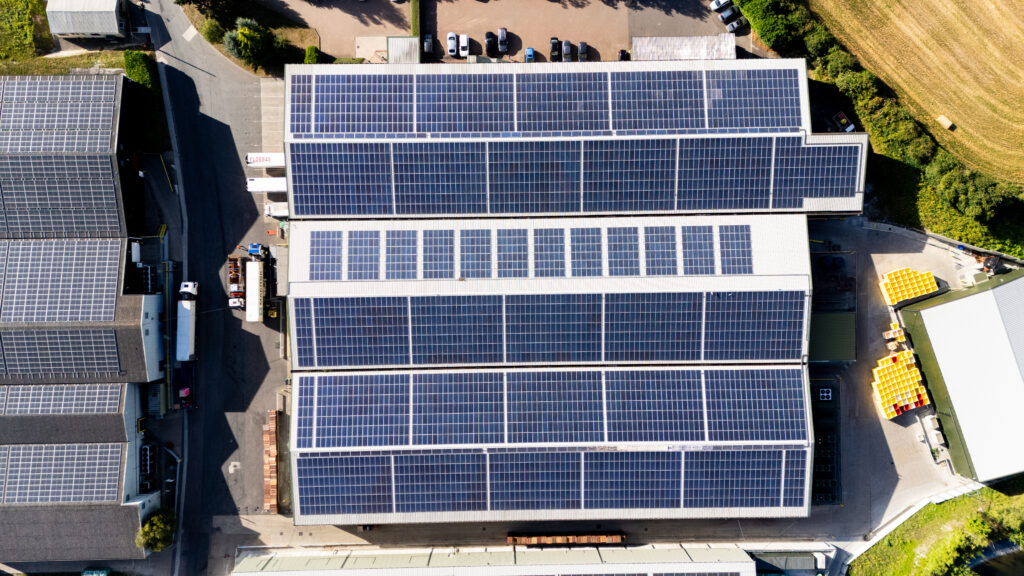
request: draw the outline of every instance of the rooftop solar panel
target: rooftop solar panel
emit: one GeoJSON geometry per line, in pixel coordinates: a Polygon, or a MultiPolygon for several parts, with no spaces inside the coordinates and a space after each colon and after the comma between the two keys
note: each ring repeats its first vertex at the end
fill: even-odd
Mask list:
{"type": "Polygon", "coordinates": [[[494,142],[490,144],[490,211],[495,214],[580,212],[580,191],[582,154],[579,142],[533,141],[517,142],[494,142]]]}
{"type": "Polygon", "coordinates": [[[800,109],[800,77],[796,69],[779,69],[775,70],[706,70],[709,127],[716,128],[792,127],[801,126],[800,109]]]}
{"type": "Polygon", "coordinates": [[[802,374],[799,369],[785,370],[768,370],[708,371],[705,375],[706,398],[708,417],[709,440],[716,441],[787,441],[807,439],[807,415],[805,410],[802,374]]]}
{"type": "Polygon", "coordinates": [[[618,509],[679,508],[681,493],[681,462],[682,456],[680,452],[594,452],[584,454],[584,507],[588,509],[618,509]]]}
{"type": "Polygon", "coordinates": [[[412,440],[414,444],[425,445],[466,444],[492,444],[504,442],[504,381],[501,373],[429,373],[413,375],[413,423],[412,440]]]}
{"type": "Polygon", "coordinates": [[[751,231],[749,225],[724,225],[719,228],[722,270],[723,274],[753,274],[752,250],[751,241],[751,231]]]}
{"type": "Polygon", "coordinates": [[[615,130],[642,130],[697,129],[705,127],[703,74],[699,71],[632,71],[632,72],[611,72],[612,125],[615,130]]]}
{"type": "Polygon", "coordinates": [[[322,376],[316,381],[316,448],[327,448],[395,445],[408,443],[409,429],[410,397],[409,378],[404,375],[387,374],[383,375],[322,376]]]}
{"type": "Polygon", "coordinates": [[[0,333],[0,344],[7,375],[19,377],[52,375],[85,374],[100,376],[118,374],[120,369],[116,336],[113,330],[99,329],[48,329],[44,330],[7,330],[0,333]]]}
{"type": "Polygon", "coordinates": [[[606,131],[611,130],[608,111],[609,99],[607,75],[603,73],[580,73],[565,72],[557,73],[521,74],[516,77],[516,87],[517,129],[523,132],[577,131],[606,131]]]}
{"type": "Polygon", "coordinates": [[[539,363],[592,362],[601,360],[601,296],[596,294],[574,295],[524,295],[506,296],[505,320],[507,343],[506,361],[512,363],[539,363]]]}
{"type": "Polygon", "coordinates": [[[65,444],[61,445],[15,445],[7,447],[9,454],[6,479],[3,494],[3,504],[16,504],[114,502],[119,500],[119,488],[122,448],[120,444],[65,444]]]}
{"type": "Polygon", "coordinates": [[[514,83],[512,74],[422,74],[416,76],[416,131],[432,133],[514,132],[514,83]]]}
{"type": "Polygon", "coordinates": [[[565,249],[565,237],[563,229],[534,229],[534,245],[535,277],[562,277],[566,276],[565,249]]]}
{"type": "Polygon", "coordinates": [[[388,144],[374,143],[340,143],[320,144],[303,143],[290,145],[290,171],[292,201],[291,206],[297,216],[362,215],[393,214],[393,204],[391,160],[388,144]]]}
{"type": "Polygon", "coordinates": [[[301,514],[311,515],[330,514],[356,514],[389,513],[394,511],[391,475],[391,456],[368,453],[336,455],[329,453],[318,454],[302,454],[296,461],[297,478],[316,478],[315,482],[309,482],[299,493],[299,509],[301,514]]]}
{"type": "Polygon", "coordinates": [[[487,212],[487,160],[483,143],[432,142],[428,143],[394,143],[393,171],[394,175],[396,209],[398,214],[435,214],[445,212],[470,214],[487,212]]]}
{"type": "Polygon", "coordinates": [[[679,140],[678,197],[678,210],[767,210],[769,206],[772,142],[771,138],[696,138],[679,140]]]}
{"type": "Polygon", "coordinates": [[[584,142],[583,207],[584,212],[623,212],[670,211],[674,209],[674,178],[676,166],[676,144],[674,140],[663,139],[659,140],[605,140],[584,142]]]}
{"type": "Polygon", "coordinates": [[[582,507],[581,491],[582,461],[580,453],[562,452],[526,452],[520,453],[494,454],[490,455],[491,509],[496,510],[578,509],[582,507]]]}
{"type": "Polygon", "coordinates": [[[605,298],[605,361],[691,361],[700,359],[703,299],[700,293],[656,293],[652,294],[608,294],[605,298]]]}
{"type": "Polygon", "coordinates": [[[796,360],[801,358],[804,327],[804,293],[788,291],[774,292],[753,292],[711,293],[706,297],[704,361],[778,359],[796,360]]]}
{"type": "Polygon", "coordinates": [[[460,234],[460,278],[492,278],[491,253],[491,245],[492,231],[488,229],[462,230],[460,234]]]}
{"type": "Polygon", "coordinates": [[[509,443],[562,442],[598,442],[604,440],[603,427],[601,374],[597,372],[527,372],[507,374],[507,398],[509,443]]]}
{"type": "Polygon", "coordinates": [[[434,512],[486,510],[488,490],[487,479],[487,456],[480,453],[448,453],[444,454],[415,454],[395,456],[394,467],[396,512],[434,512]]]}
{"type": "Polygon", "coordinates": [[[455,279],[455,235],[454,230],[424,230],[423,235],[423,278],[428,279],[455,279]]]}
{"type": "Polygon", "coordinates": [[[688,508],[730,508],[775,507],[779,505],[782,473],[782,450],[724,450],[720,451],[687,452],[684,457],[684,468],[683,507],[688,508]]]}
{"type": "Polygon", "coordinates": [[[861,150],[859,146],[801,146],[798,138],[780,138],[776,138],[773,208],[801,208],[806,198],[830,198],[853,197],[857,190],[861,150]]]}
{"type": "Polygon", "coordinates": [[[0,416],[64,414],[64,415],[117,413],[120,409],[122,384],[57,384],[55,385],[32,385],[0,386],[0,416]]]}
{"type": "Polygon", "coordinates": [[[380,233],[375,230],[358,230],[349,232],[348,245],[348,278],[354,280],[379,280],[380,268],[380,233]]]}
{"type": "Polygon", "coordinates": [[[571,233],[571,264],[573,277],[603,276],[602,245],[602,230],[598,228],[572,228],[571,233]]]}
{"type": "Polygon", "coordinates": [[[414,364],[425,365],[452,365],[461,364],[500,363],[503,358],[504,343],[502,322],[503,310],[501,296],[436,296],[436,297],[411,298],[412,354],[414,364]]]}
{"type": "Polygon", "coordinates": [[[782,501],[782,506],[804,506],[807,478],[807,450],[787,450],[785,452],[784,485],[782,501]]]}
{"type": "Polygon", "coordinates": [[[313,96],[315,103],[313,114],[313,132],[320,134],[353,133],[392,133],[413,132],[413,107],[414,91],[412,75],[381,75],[316,75],[313,84],[313,96]]]}
{"type": "Polygon", "coordinates": [[[605,382],[607,398],[608,440],[614,442],[687,442],[705,440],[702,398],[701,372],[697,370],[677,370],[608,371],[605,376],[605,382]]]}
{"type": "Polygon", "coordinates": [[[312,448],[313,444],[314,410],[315,391],[317,376],[296,376],[298,394],[297,399],[298,404],[296,426],[296,448],[312,448]]]}
{"type": "Polygon", "coordinates": [[[398,280],[415,279],[417,275],[417,232],[413,230],[389,230],[385,232],[386,240],[386,257],[385,277],[390,280],[398,280]]]}
{"type": "Polygon", "coordinates": [[[310,255],[309,280],[341,280],[345,278],[344,261],[344,231],[315,231],[311,233],[310,244],[310,255]]]}

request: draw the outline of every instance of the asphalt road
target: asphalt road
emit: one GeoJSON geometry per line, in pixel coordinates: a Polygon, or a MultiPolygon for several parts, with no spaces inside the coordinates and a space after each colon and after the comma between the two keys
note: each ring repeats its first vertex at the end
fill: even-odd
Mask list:
{"type": "Polygon", "coordinates": [[[208,555],[211,518],[216,515],[260,513],[263,499],[261,426],[287,371],[277,348],[279,335],[274,326],[242,323],[240,314],[227,309],[221,270],[229,253],[250,241],[265,241],[265,224],[253,197],[245,188],[244,154],[260,150],[260,101],[259,78],[236,66],[198,36],[174,0],[152,0],[148,5],[153,42],[166,79],[164,88],[170,100],[178,158],[176,169],[180,175],[187,218],[185,249],[187,279],[200,282],[199,319],[197,326],[196,394],[199,406],[189,417],[186,489],[183,504],[182,574],[204,574],[208,555]]]}

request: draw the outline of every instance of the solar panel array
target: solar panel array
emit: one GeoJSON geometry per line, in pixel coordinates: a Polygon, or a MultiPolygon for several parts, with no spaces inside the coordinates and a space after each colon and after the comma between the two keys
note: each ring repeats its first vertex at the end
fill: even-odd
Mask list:
{"type": "Polygon", "coordinates": [[[680,218],[472,221],[473,216],[583,215],[796,211],[857,203],[866,142],[847,136],[815,140],[804,135],[803,69],[790,61],[767,65],[738,62],[479,67],[474,69],[400,66],[383,73],[355,67],[299,67],[289,72],[288,161],[291,209],[295,218],[373,218],[376,222],[318,226],[298,229],[294,246],[298,284],[290,297],[295,373],[293,475],[298,524],[611,518],[767,517],[807,515],[811,443],[804,359],[809,291],[789,270],[776,270],[782,248],[760,246],[764,233],[743,222],[680,218]],[[386,221],[405,217],[439,217],[422,225],[386,221]]]}
{"type": "Polygon", "coordinates": [[[750,225],[652,226],[525,227],[435,230],[362,230],[315,230],[310,233],[308,279],[312,281],[409,280],[523,278],[706,275],[717,273],[750,275],[754,273],[750,225]],[[716,227],[721,238],[721,256],[717,264],[714,237],[716,227]]]}
{"type": "Polygon", "coordinates": [[[432,366],[491,364],[582,364],[606,362],[795,361],[802,358],[806,293],[795,291],[768,292],[731,292],[535,294],[530,295],[294,298],[293,303],[297,336],[295,365],[300,369],[345,367],[432,366]]]}
{"type": "Polygon", "coordinates": [[[122,445],[115,443],[103,444],[20,445],[0,446],[0,504],[49,504],[119,502],[119,492],[122,445]]]}
{"type": "Polygon", "coordinates": [[[395,136],[466,137],[502,135],[580,135],[693,133],[779,131],[797,131],[802,125],[800,102],[800,74],[796,68],[717,70],[617,70],[600,64],[585,72],[567,67],[551,70],[504,66],[496,73],[428,73],[423,68],[414,73],[377,74],[356,70],[340,73],[294,74],[290,77],[290,134],[292,138],[339,137],[391,137],[395,136]]]}
{"type": "Polygon", "coordinates": [[[120,409],[123,384],[54,384],[52,385],[32,385],[0,386],[0,416],[46,415],[109,414],[118,413],[120,409]]]}
{"type": "Polygon", "coordinates": [[[463,142],[296,142],[289,144],[292,211],[296,217],[469,215],[586,214],[660,212],[758,211],[802,208],[807,198],[854,198],[858,191],[864,147],[858,144],[806,146],[801,137],[707,137],[682,138],[463,142]]]}
{"type": "Polygon", "coordinates": [[[116,335],[113,329],[48,329],[0,330],[0,374],[14,378],[24,378],[77,375],[87,375],[97,378],[119,375],[120,365],[116,335]]]}
{"type": "Polygon", "coordinates": [[[24,153],[113,152],[113,130],[116,120],[119,76],[110,75],[86,76],[21,77],[13,76],[0,76],[0,153],[24,153]]]}

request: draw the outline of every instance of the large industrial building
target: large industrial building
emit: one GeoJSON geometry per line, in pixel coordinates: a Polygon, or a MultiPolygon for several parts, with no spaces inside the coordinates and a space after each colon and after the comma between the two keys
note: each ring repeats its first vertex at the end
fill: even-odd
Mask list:
{"type": "Polygon", "coordinates": [[[289,66],[286,75],[286,150],[290,212],[288,280],[293,393],[292,471],[296,524],[368,524],[466,521],[679,518],[802,517],[809,512],[811,430],[806,366],[811,288],[805,213],[857,213],[862,206],[867,137],[862,134],[811,134],[804,61],[776,60],[475,65],[289,66]]]}
{"type": "Polygon", "coordinates": [[[145,516],[159,505],[159,494],[140,483],[140,467],[145,466],[137,421],[141,414],[138,384],[163,377],[162,296],[125,293],[125,276],[129,259],[116,157],[121,75],[52,77],[0,77],[0,339],[0,557],[5,561],[139,559],[146,555],[132,541],[145,516]]]}
{"type": "Polygon", "coordinates": [[[1024,403],[1024,271],[1015,271],[1004,275],[996,276],[969,289],[951,292],[905,307],[900,312],[928,382],[954,467],[959,474],[985,482],[1024,472],[1024,451],[1004,449],[1008,440],[1024,438],[1024,423],[1017,412],[1024,403]]]}

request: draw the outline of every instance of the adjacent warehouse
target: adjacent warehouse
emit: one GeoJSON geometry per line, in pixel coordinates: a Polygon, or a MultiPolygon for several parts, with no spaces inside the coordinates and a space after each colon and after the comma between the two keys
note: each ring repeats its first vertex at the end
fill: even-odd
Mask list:
{"type": "Polygon", "coordinates": [[[121,0],[47,0],[46,11],[50,32],[55,36],[68,37],[105,37],[110,36],[119,37],[125,35],[124,9],[121,0]]]}
{"type": "Polygon", "coordinates": [[[808,515],[812,439],[806,367],[811,287],[805,212],[858,212],[862,206],[866,135],[810,135],[803,61],[724,61],[452,66],[297,66],[287,68],[286,140],[291,214],[288,272],[293,381],[292,458],[296,524],[342,524],[622,518],[800,517],[808,515]]]}
{"type": "Polygon", "coordinates": [[[104,560],[142,558],[146,553],[134,546],[133,538],[145,517],[159,506],[159,492],[141,482],[141,434],[136,426],[142,410],[137,384],[163,377],[163,349],[160,320],[162,296],[124,293],[128,253],[116,158],[121,86],[120,75],[53,77],[0,77],[0,398],[0,557],[5,561],[104,560]]]}
{"type": "Polygon", "coordinates": [[[1024,472],[1024,452],[1004,449],[1008,439],[1024,437],[1024,427],[1018,413],[1024,400],[1024,271],[1015,271],[991,279],[968,289],[949,293],[908,306],[900,312],[919,358],[936,406],[955,469],[960,474],[984,482],[1024,472]]]}

